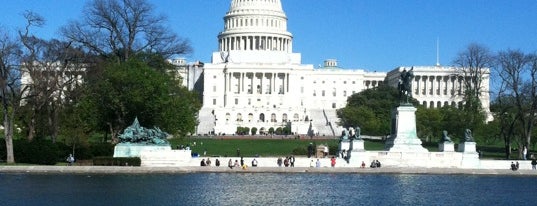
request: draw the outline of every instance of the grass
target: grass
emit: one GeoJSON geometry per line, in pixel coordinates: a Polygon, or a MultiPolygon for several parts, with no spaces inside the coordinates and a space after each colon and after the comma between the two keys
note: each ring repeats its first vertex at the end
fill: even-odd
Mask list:
{"type": "Polygon", "coordinates": [[[188,139],[174,139],[170,141],[174,149],[179,145],[190,145],[192,152],[202,154],[206,151],[206,156],[237,156],[237,149],[240,149],[240,156],[253,156],[257,155],[262,156],[283,156],[290,155],[296,149],[306,151],[310,142],[317,145],[325,144],[332,148],[340,146],[338,140],[334,139],[313,140],[283,139],[221,139],[193,138],[188,139]]]}
{"type": "MultiPolygon", "coordinates": [[[[308,144],[311,142],[317,145],[325,144],[329,146],[332,156],[338,150],[339,144],[339,139],[283,139],[231,139],[209,138],[186,138],[184,139],[172,139],[170,142],[173,148],[180,145],[190,145],[193,153],[203,154],[206,150],[206,156],[237,156],[237,149],[240,149],[240,156],[250,157],[255,155],[264,156],[286,156],[291,154],[295,151],[302,151],[302,155],[306,154],[308,144]]],[[[482,153],[481,159],[505,159],[504,148],[499,145],[478,146],[478,150],[482,153]]],[[[380,140],[366,140],[364,144],[365,149],[370,151],[379,150],[384,150],[384,141],[380,140]]],[[[422,145],[431,152],[438,152],[438,143],[434,142],[423,142],[422,145]]]]}

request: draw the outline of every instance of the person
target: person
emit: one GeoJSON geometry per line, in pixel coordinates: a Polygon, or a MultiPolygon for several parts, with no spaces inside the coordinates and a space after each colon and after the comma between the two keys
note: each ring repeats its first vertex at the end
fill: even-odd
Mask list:
{"type": "Polygon", "coordinates": [[[370,168],[376,168],[376,162],[377,161],[373,160],[370,165],[370,168]]]}
{"type": "Polygon", "coordinates": [[[516,166],[516,170],[520,169],[519,168],[519,162],[517,160],[515,166],[516,166]]]}
{"type": "Polygon", "coordinates": [[[202,159],[200,163],[200,166],[206,166],[206,164],[205,159],[202,159]]]}
{"type": "Polygon", "coordinates": [[[252,167],[257,167],[258,162],[257,161],[255,158],[252,160],[252,167]]]}
{"type": "Polygon", "coordinates": [[[241,165],[240,165],[238,160],[235,160],[235,162],[233,166],[234,167],[241,167],[241,165]]]}
{"type": "Polygon", "coordinates": [[[515,164],[513,163],[515,162],[511,162],[511,169],[512,171],[516,171],[517,169],[515,164]]]}
{"type": "Polygon", "coordinates": [[[70,153],[66,160],[68,162],[68,166],[72,166],[75,161],[75,159],[73,155],[71,154],[70,153]]]}
{"type": "Polygon", "coordinates": [[[289,157],[286,157],[284,160],[284,166],[287,167],[289,166],[289,157]]]}
{"type": "Polygon", "coordinates": [[[317,159],[316,163],[316,167],[319,168],[321,167],[321,164],[319,159],[317,159]]]}
{"type": "Polygon", "coordinates": [[[206,162],[206,166],[211,166],[211,162],[209,158],[207,158],[206,162]]]}
{"type": "Polygon", "coordinates": [[[361,168],[365,168],[366,165],[364,161],[362,161],[361,166],[361,168]]]}
{"type": "Polygon", "coordinates": [[[282,159],[280,156],[277,160],[277,164],[279,168],[280,167],[282,166],[282,159]]]}
{"type": "Polygon", "coordinates": [[[532,170],[536,170],[537,168],[537,161],[534,157],[531,162],[532,168],[532,170]]]}
{"type": "Polygon", "coordinates": [[[329,152],[328,146],[325,145],[323,150],[324,156],[322,157],[324,157],[328,156],[328,152],[329,152]]]}
{"type": "Polygon", "coordinates": [[[233,164],[232,159],[229,159],[228,163],[228,167],[231,169],[233,169],[233,164]]]}
{"type": "Polygon", "coordinates": [[[216,159],[215,162],[215,166],[218,167],[220,166],[220,162],[219,159],[216,159]]]}
{"type": "Polygon", "coordinates": [[[246,170],[248,166],[246,165],[248,164],[244,164],[240,167],[244,170],[246,170]]]}
{"type": "Polygon", "coordinates": [[[336,158],[333,156],[332,155],[331,162],[331,167],[335,167],[336,162],[336,158]]]}
{"type": "Polygon", "coordinates": [[[292,154],[290,157],[290,166],[293,167],[294,167],[295,159],[295,158],[292,154]]]}
{"type": "Polygon", "coordinates": [[[523,151],[523,159],[526,160],[527,160],[527,148],[528,147],[524,146],[523,151]]]}
{"type": "Polygon", "coordinates": [[[240,165],[243,166],[244,164],[244,160],[242,156],[240,160],[240,165]]]}
{"type": "Polygon", "coordinates": [[[375,162],[377,168],[380,168],[381,166],[381,164],[379,160],[376,160],[376,164],[375,162]]]}
{"type": "Polygon", "coordinates": [[[310,167],[314,167],[314,161],[312,159],[310,162],[310,167]]]}

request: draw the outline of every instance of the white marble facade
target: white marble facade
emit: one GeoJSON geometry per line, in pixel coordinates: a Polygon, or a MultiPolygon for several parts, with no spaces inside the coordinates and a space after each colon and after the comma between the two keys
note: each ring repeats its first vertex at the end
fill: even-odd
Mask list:
{"type": "MultiPolygon", "coordinates": [[[[290,124],[292,132],[299,134],[339,135],[342,129],[337,123],[336,109],[344,107],[349,96],[360,91],[394,81],[393,76],[397,76],[402,66],[390,72],[371,72],[360,69],[345,69],[338,67],[336,59],[326,60],[323,66],[316,68],[310,64],[301,64],[301,53],[293,53],[293,36],[287,29],[287,18],[282,8],[280,0],[232,0],[230,8],[224,17],[224,30],[218,34],[218,51],[213,53],[211,62],[203,65],[197,64],[185,67],[183,61],[171,60],[173,62],[182,62],[182,70],[179,74],[190,89],[196,89],[202,94],[203,106],[199,113],[199,123],[196,134],[234,134],[238,126],[258,129],[258,133],[290,124]]],[[[415,95],[420,102],[433,105],[458,104],[462,101],[458,92],[446,94],[442,88],[439,95],[415,95]]],[[[454,71],[442,68],[424,67],[427,73],[417,76],[422,67],[415,67],[416,81],[421,81],[428,77],[441,79],[450,78],[454,71]]],[[[439,85],[443,88],[441,82],[433,81],[430,86],[417,88],[424,89],[433,88],[435,94],[439,85]]],[[[488,92],[484,104],[488,107],[488,92]]],[[[451,88],[458,88],[451,84],[451,88]]]]}

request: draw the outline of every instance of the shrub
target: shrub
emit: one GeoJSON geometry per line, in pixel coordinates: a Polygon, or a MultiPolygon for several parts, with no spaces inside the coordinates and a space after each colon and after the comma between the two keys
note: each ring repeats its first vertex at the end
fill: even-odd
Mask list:
{"type": "Polygon", "coordinates": [[[254,135],[256,135],[257,131],[257,128],[255,127],[254,126],[251,130],[251,134],[254,135]]]}
{"type": "Polygon", "coordinates": [[[92,156],[92,157],[105,156],[113,156],[114,150],[114,145],[109,143],[95,143],[91,145],[90,146],[89,150],[90,149],[92,156]]]}
{"type": "Polygon", "coordinates": [[[55,144],[51,141],[38,139],[31,142],[29,142],[26,140],[14,140],[14,151],[15,161],[19,163],[25,163],[45,165],[54,165],[59,161],[63,161],[67,156],[60,148],[59,144],[55,144]]]}

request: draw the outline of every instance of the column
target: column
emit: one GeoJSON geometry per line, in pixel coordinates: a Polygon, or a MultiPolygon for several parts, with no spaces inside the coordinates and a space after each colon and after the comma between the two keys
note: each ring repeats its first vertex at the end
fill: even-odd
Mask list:
{"type": "Polygon", "coordinates": [[[240,86],[241,94],[244,93],[244,83],[245,73],[243,72],[239,75],[241,75],[241,85],[240,86]]]}
{"type": "Polygon", "coordinates": [[[417,87],[413,88],[415,92],[414,94],[417,96],[421,95],[420,94],[421,84],[420,86],[421,76],[416,76],[415,79],[416,86],[417,87]]]}
{"type": "Polygon", "coordinates": [[[286,73],[285,82],[286,80],[286,86],[284,86],[284,90],[287,94],[289,91],[289,73],[286,73]]]}

